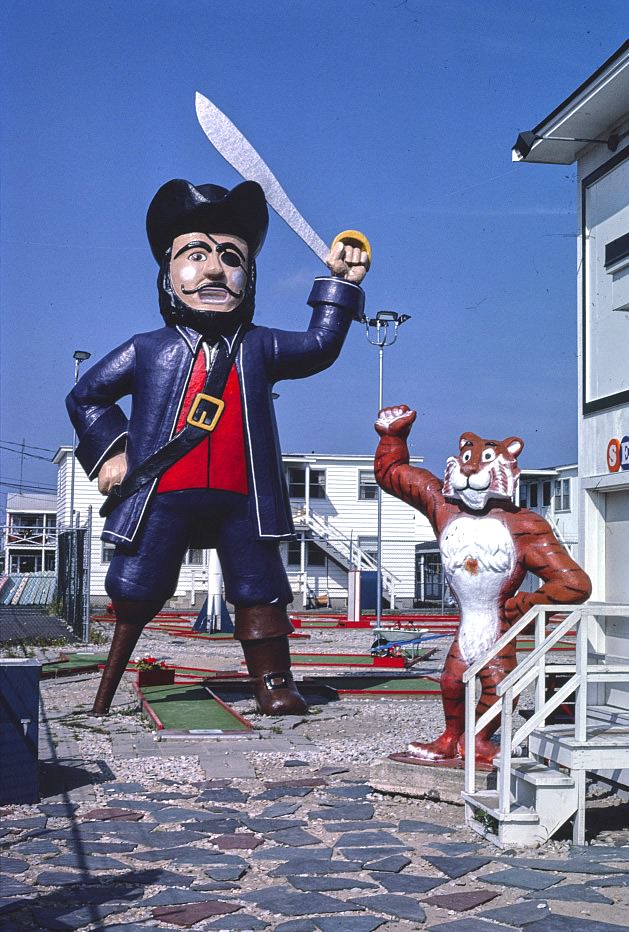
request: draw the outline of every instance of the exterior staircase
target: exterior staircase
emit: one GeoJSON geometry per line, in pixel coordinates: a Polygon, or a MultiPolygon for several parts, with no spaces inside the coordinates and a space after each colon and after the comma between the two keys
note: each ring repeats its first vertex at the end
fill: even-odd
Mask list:
{"type": "MultiPolygon", "coordinates": [[[[306,531],[309,539],[314,541],[328,556],[344,569],[348,571],[358,569],[373,571],[377,570],[376,560],[359,546],[357,542],[310,509],[302,508],[292,513],[296,529],[306,531]]],[[[395,608],[395,588],[400,579],[385,567],[381,567],[383,595],[388,599],[391,608],[395,608]]]]}
{"type": "Polygon", "coordinates": [[[544,844],[567,820],[574,818],[573,839],[576,844],[585,844],[586,775],[614,771],[618,776],[629,767],[629,713],[611,705],[588,703],[594,684],[629,682],[629,663],[607,663],[604,634],[606,619],[624,617],[629,625],[629,606],[589,602],[581,606],[535,606],[502,637],[491,650],[464,673],[466,689],[465,784],[463,795],[468,826],[500,847],[526,847],[544,844]],[[535,622],[535,648],[497,687],[498,701],[475,722],[476,682],[479,671],[515,637],[535,622]],[[474,736],[500,714],[500,751],[494,762],[497,769],[497,789],[476,791],[474,736]],[[575,664],[549,664],[548,651],[572,629],[576,629],[575,664]],[[513,714],[515,698],[529,686],[534,686],[535,700],[533,715],[514,731],[513,714]],[[546,720],[570,695],[575,694],[575,723],[547,725],[546,720]],[[550,698],[546,699],[546,673],[566,673],[570,677],[550,698]],[[548,615],[567,612],[564,619],[547,632],[548,615]]]}

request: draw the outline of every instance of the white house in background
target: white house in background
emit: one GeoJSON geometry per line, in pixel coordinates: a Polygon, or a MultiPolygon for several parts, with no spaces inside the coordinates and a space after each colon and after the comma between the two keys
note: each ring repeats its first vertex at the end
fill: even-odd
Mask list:
{"type": "Polygon", "coordinates": [[[56,562],[57,530],[57,503],[56,496],[52,494],[30,493],[8,493],[7,498],[4,533],[5,571],[10,574],[19,573],[29,573],[55,570],[56,562]]]}
{"type": "MultiPolygon", "coordinates": [[[[284,454],[283,462],[298,539],[280,544],[282,556],[295,597],[294,609],[323,603],[344,610],[348,597],[348,570],[355,568],[374,573],[376,564],[377,532],[377,489],[373,469],[373,455],[311,454],[284,454]]],[[[440,558],[432,530],[425,516],[392,496],[383,495],[382,538],[383,596],[390,605],[402,609],[442,601],[440,558]]],[[[521,477],[521,501],[547,518],[569,550],[576,551],[576,465],[544,470],[523,470],[521,477]]],[[[75,482],[75,508],[83,524],[92,508],[92,531],[91,597],[97,602],[106,602],[104,581],[114,546],[99,540],[105,520],[98,515],[103,499],[77,462],[75,482]]],[[[205,595],[207,551],[188,550],[182,568],[176,594],[177,606],[199,605],[205,595]]],[[[61,447],[53,459],[58,466],[57,514],[60,528],[69,526],[69,503],[71,447],[61,447]]],[[[412,465],[420,465],[422,458],[411,458],[412,465]]],[[[536,588],[538,583],[530,579],[529,588],[536,588]]]]}
{"type": "MultiPolygon", "coordinates": [[[[295,596],[294,607],[299,608],[311,603],[317,597],[330,603],[333,608],[345,609],[348,596],[348,569],[357,567],[373,571],[375,567],[377,520],[377,490],[373,470],[373,455],[286,454],[283,458],[298,540],[281,543],[282,555],[295,596]]],[[[415,597],[415,545],[434,536],[424,516],[396,499],[385,494],[383,504],[382,537],[383,593],[386,600],[398,607],[412,607],[415,597]]],[[[75,477],[75,510],[83,524],[91,507],[92,522],[91,598],[99,604],[107,601],[104,585],[106,572],[113,553],[113,545],[100,541],[104,521],[98,513],[103,501],[95,482],[90,482],[78,462],[75,477]]],[[[207,551],[189,549],[184,560],[175,599],[178,607],[201,604],[205,590],[207,551]]],[[[70,525],[71,446],[57,450],[53,461],[58,467],[57,517],[60,528],[70,525]]],[[[422,459],[412,458],[412,464],[419,464],[422,459]]]]}

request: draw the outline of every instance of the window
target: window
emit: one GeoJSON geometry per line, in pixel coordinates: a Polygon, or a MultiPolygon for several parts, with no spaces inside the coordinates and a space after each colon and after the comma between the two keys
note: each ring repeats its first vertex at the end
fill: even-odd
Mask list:
{"type": "Polygon", "coordinates": [[[111,543],[105,542],[103,541],[101,545],[101,564],[107,564],[111,563],[115,550],[115,545],[111,543]]]}
{"type": "Polygon", "coordinates": [[[555,498],[554,505],[555,511],[570,511],[570,478],[564,478],[555,480],[555,498]]]}
{"type": "Polygon", "coordinates": [[[549,507],[551,504],[551,480],[545,480],[542,484],[542,503],[544,507],[549,507]]]}
{"type": "Polygon", "coordinates": [[[359,500],[377,500],[378,488],[373,471],[367,471],[359,470],[359,492],[358,496],[359,500]]]}
{"type": "Polygon", "coordinates": [[[358,547],[375,561],[377,560],[377,537],[358,536],[358,547]]]}
{"type": "MultiPolygon", "coordinates": [[[[326,566],[326,557],[325,552],[312,541],[306,541],[306,560],[307,566],[326,566]]],[[[292,567],[301,567],[301,543],[298,539],[297,541],[289,541],[287,545],[287,566],[292,567]]]]}
{"type": "Polygon", "coordinates": [[[287,550],[287,565],[293,567],[300,567],[301,563],[301,545],[299,540],[288,541],[287,550]]]}
{"type": "Polygon", "coordinates": [[[190,548],[186,553],[184,560],[185,565],[203,566],[204,562],[203,557],[204,549],[190,548]]]}
{"type": "Polygon", "coordinates": [[[326,557],[325,552],[312,541],[307,541],[307,563],[309,567],[324,567],[326,564],[326,557]]]}
{"type": "Polygon", "coordinates": [[[521,483],[519,490],[519,507],[526,508],[527,504],[527,486],[521,483]]]}
{"type": "Polygon", "coordinates": [[[529,508],[538,508],[538,483],[534,483],[529,486],[529,508]]]}
{"type": "MultiPolygon", "coordinates": [[[[292,466],[288,468],[288,476],[289,498],[305,499],[306,495],[306,466],[292,466]]],[[[320,470],[310,469],[309,488],[309,497],[312,499],[321,499],[325,498],[325,470],[320,470]]]]}

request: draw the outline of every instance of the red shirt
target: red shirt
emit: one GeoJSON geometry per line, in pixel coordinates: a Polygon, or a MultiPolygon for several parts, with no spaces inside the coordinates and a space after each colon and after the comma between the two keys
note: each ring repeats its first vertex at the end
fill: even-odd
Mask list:
{"type": "MultiPolygon", "coordinates": [[[[157,493],[189,489],[211,488],[247,494],[248,486],[240,389],[237,371],[233,365],[222,396],[225,406],[216,428],[202,441],[165,472],[158,482],[157,493]]],[[[202,392],[206,377],[206,362],[205,353],[201,345],[194,364],[176,426],[177,433],[183,429],[190,409],[198,393],[202,392]]]]}

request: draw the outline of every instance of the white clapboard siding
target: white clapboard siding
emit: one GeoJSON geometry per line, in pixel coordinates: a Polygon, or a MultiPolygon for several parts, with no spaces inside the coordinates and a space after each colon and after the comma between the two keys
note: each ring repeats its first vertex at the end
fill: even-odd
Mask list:
{"type": "MultiPolygon", "coordinates": [[[[353,539],[356,545],[360,537],[375,538],[377,531],[377,500],[359,500],[359,471],[373,471],[373,456],[314,455],[287,455],[284,459],[286,465],[301,466],[308,462],[313,469],[324,469],[326,476],[326,498],[310,500],[310,509],[330,525],[330,538],[334,538],[336,532],[353,539]]],[[[396,584],[396,599],[413,600],[415,585],[415,544],[434,538],[427,520],[415,510],[387,494],[383,500],[383,566],[400,579],[396,584]]],[[[92,509],[92,542],[91,593],[94,598],[105,598],[105,580],[108,564],[103,558],[103,545],[100,539],[104,522],[98,513],[103,501],[95,481],[90,482],[81,466],[77,462],[75,477],[75,510],[79,512],[81,525],[86,521],[90,505],[92,509]]],[[[342,603],[347,597],[347,571],[327,556],[325,567],[307,567],[307,585],[313,593],[326,594],[342,603]]],[[[70,520],[70,501],[71,448],[61,447],[54,460],[58,465],[57,508],[59,527],[68,527],[70,520]]],[[[195,589],[198,597],[205,585],[205,567],[184,565],[181,570],[176,595],[180,604],[189,604],[195,589]]],[[[300,593],[302,582],[298,567],[286,567],[295,594],[300,593]]],[[[296,511],[304,505],[304,500],[293,500],[291,504],[296,511]]],[[[282,551],[285,564],[287,547],[283,543],[282,551]]]]}

